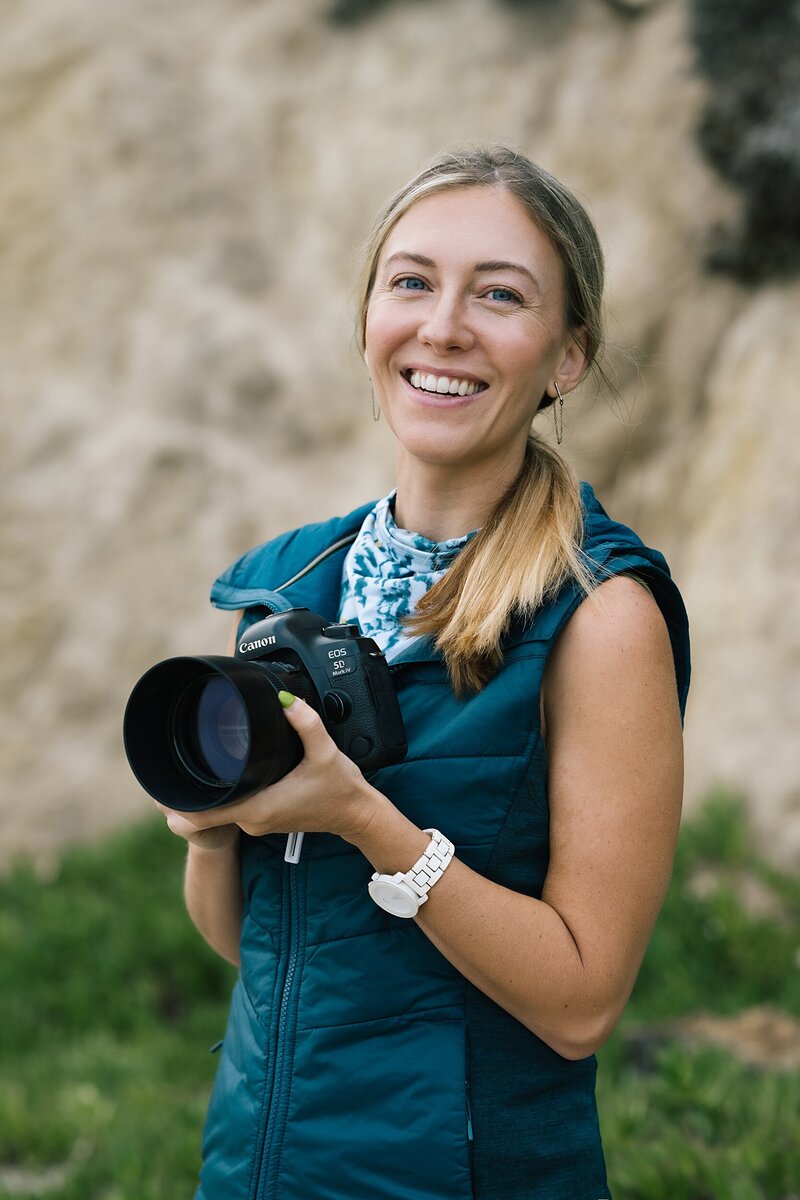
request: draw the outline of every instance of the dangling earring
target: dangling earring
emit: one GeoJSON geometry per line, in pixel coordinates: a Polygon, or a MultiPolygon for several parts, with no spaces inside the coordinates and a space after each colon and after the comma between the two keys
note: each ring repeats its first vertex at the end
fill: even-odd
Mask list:
{"type": "Polygon", "coordinates": [[[374,391],[371,387],[371,397],[373,421],[376,422],[380,421],[381,411],[380,406],[377,402],[375,396],[374,391]]]}
{"type": "Polygon", "coordinates": [[[557,382],[554,383],[557,395],[558,411],[556,408],[556,401],[553,402],[554,425],[557,443],[559,446],[562,442],[563,436],[563,411],[564,399],[557,382]]]}

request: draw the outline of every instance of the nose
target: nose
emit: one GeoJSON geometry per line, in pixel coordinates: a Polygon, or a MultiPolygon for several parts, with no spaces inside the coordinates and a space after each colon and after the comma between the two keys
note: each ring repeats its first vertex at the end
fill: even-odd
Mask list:
{"type": "Polygon", "coordinates": [[[456,295],[443,292],[433,299],[418,330],[418,338],[421,343],[430,346],[440,352],[451,350],[462,350],[470,348],[474,343],[475,337],[470,325],[467,312],[462,298],[456,295]]]}

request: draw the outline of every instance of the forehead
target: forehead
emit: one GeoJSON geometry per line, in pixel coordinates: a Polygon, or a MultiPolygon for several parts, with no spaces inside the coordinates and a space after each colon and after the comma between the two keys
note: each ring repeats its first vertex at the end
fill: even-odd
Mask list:
{"type": "Polygon", "coordinates": [[[536,224],[517,198],[503,189],[486,186],[476,186],[469,188],[453,188],[427,196],[416,202],[397,222],[388,235],[380,256],[382,263],[391,255],[404,251],[425,255],[441,266],[450,262],[465,267],[480,261],[513,261],[535,270],[537,275],[561,277],[560,259],[549,238],[536,224]]]}

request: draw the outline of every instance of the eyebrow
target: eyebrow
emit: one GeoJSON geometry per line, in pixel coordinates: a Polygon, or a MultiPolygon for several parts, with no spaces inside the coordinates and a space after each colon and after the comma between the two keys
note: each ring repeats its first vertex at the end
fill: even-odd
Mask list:
{"type": "MultiPolygon", "coordinates": [[[[476,263],[473,271],[480,273],[509,270],[525,275],[531,282],[538,292],[542,291],[539,282],[529,269],[519,264],[504,260],[490,260],[476,263]]],[[[411,261],[425,267],[435,269],[436,265],[435,261],[426,256],[410,252],[398,251],[389,257],[386,261],[386,266],[398,259],[411,261]]]]}

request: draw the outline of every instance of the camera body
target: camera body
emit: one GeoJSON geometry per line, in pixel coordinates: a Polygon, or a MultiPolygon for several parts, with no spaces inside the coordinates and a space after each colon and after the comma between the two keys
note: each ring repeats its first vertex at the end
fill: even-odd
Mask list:
{"type": "Polygon", "coordinates": [[[403,759],[407,749],[405,729],[386,660],[374,641],[361,635],[357,626],[333,624],[307,609],[297,608],[268,617],[250,626],[239,640],[236,649],[236,659],[272,666],[277,686],[303,698],[317,710],[335,744],[365,772],[403,759]]]}
{"type": "Polygon", "coordinates": [[[279,780],[299,763],[303,755],[302,742],[286,720],[277,693],[288,690],[316,709],[336,746],[366,772],[404,759],[407,748],[404,724],[387,662],[373,639],[361,635],[357,626],[334,624],[305,608],[295,608],[266,617],[250,626],[239,639],[234,657],[184,657],[165,660],[147,671],[133,689],[125,713],[123,731],[126,754],[138,782],[159,802],[178,811],[200,811],[241,800],[279,780]]]}

